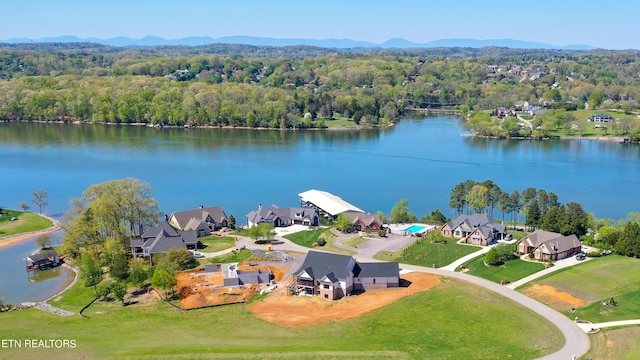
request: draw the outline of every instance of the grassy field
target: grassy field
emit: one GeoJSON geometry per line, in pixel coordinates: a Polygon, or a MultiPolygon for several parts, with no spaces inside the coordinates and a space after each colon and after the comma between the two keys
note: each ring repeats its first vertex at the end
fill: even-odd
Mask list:
{"type": "Polygon", "coordinates": [[[29,212],[22,212],[13,210],[3,209],[4,214],[0,218],[0,237],[13,235],[28,232],[46,229],[53,226],[53,223],[49,220],[35,213],[29,212]],[[11,217],[15,217],[19,220],[14,221],[10,221],[11,217]]]}
{"type": "Polygon", "coordinates": [[[343,242],[343,246],[344,245],[354,248],[358,248],[358,246],[368,241],[369,241],[369,239],[358,236],[356,236],[352,238],[343,242]]]}
{"type": "Polygon", "coordinates": [[[593,123],[588,121],[589,117],[595,114],[607,114],[615,118],[616,120],[621,119],[626,119],[633,123],[639,122],[635,115],[627,115],[622,112],[603,110],[591,110],[579,109],[579,110],[568,112],[573,115],[574,115],[583,128],[583,132],[577,131],[568,132],[563,129],[556,129],[550,132],[550,135],[555,136],[563,136],[572,135],[577,136],[581,135],[585,137],[602,136],[621,136],[621,129],[616,129],[614,124],[601,123],[593,123]],[[596,124],[609,127],[608,129],[600,128],[595,128],[596,124]]]}
{"type": "Polygon", "coordinates": [[[640,352],[640,343],[638,340],[640,337],[640,327],[625,327],[627,328],[609,329],[602,331],[590,336],[591,348],[589,352],[583,358],[604,359],[609,359],[613,360],[622,359],[637,359],[640,352]]]}
{"type": "Polygon", "coordinates": [[[204,252],[215,252],[227,249],[233,247],[235,244],[235,240],[233,237],[225,236],[220,236],[213,235],[205,237],[198,239],[203,247],[199,247],[199,251],[204,252]]]}
{"type": "Polygon", "coordinates": [[[387,252],[380,252],[374,257],[379,260],[388,261],[396,261],[409,264],[431,267],[435,264],[438,267],[445,266],[462,257],[481,249],[477,247],[457,244],[453,239],[449,239],[446,244],[437,244],[431,243],[428,239],[423,238],[405,248],[393,253],[387,252]]]}
{"type": "MultiPolygon", "coordinates": [[[[108,359],[114,358],[131,359],[300,359],[348,358],[353,359],[531,359],[553,352],[563,345],[562,336],[552,324],[502,297],[469,284],[446,279],[432,290],[404,298],[388,306],[350,320],[326,323],[312,327],[292,328],[276,325],[257,319],[241,304],[189,311],[181,311],[160,302],[142,302],[124,308],[117,302],[97,302],[84,313],[90,318],[60,317],[34,309],[1,313],[0,330],[3,339],[72,339],[78,345],[73,349],[1,348],[0,353],[2,359],[31,358],[64,359],[73,358],[108,359]],[[495,333],[496,329],[509,329],[488,340],[487,334],[495,333]]],[[[78,286],[51,304],[76,312],[92,297],[93,289],[78,286]]]]}
{"type": "Polygon", "coordinates": [[[507,262],[500,266],[493,267],[489,267],[484,264],[484,255],[476,258],[463,265],[468,268],[468,274],[480,277],[498,283],[503,282],[514,282],[539,271],[545,269],[544,264],[540,263],[535,263],[524,261],[518,258],[507,262]]]}
{"type": "MultiPolygon", "coordinates": [[[[548,285],[559,291],[569,293],[574,297],[582,300],[584,306],[579,307],[572,314],[565,309],[556,307],[557,310],[562,311],[571,318],[577,317],[594,322],[600,322],[640,318],[640,278],[637,273],[640,266],[640,259],[631,258],[615,255],[595,258],[580,265],[560,270],[538,279],[518,289],[518,291],[525,292],[533,285],[548,285]],[[608,301],[612,296],[621,305],[616,307],[597,305],[602,301],[608,301]]],[[[550,302],[549,306],[554,307],[550,302]]]]}
{"type": "Polygon", "coordinates": [[[232,252],[218,257],[207,259],[206,263],[228,263],[241,262],[250,258],[254,255],[251,250],[246,249],[238,252],[232,252]]]}
{"type": "Polygon", "coordinates": [[[323,238],[327,243],[323,246],[317,248],[322,250],[347,255],[355,255],[357,252],[347,250],[334,246],[332,240],[336,236],[328,228],[320,228],[318,229],[298,232],[291,234],[284,235],[283,237],[298,245],[313,249],[316,248],[312,245],[318,242],[319,239],[323,238]]]}

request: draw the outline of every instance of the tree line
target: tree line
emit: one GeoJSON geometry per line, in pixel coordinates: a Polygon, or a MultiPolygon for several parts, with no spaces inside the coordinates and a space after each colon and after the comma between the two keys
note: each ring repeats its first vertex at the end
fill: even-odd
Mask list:
{"type": "Polygon", "coordinates": [[[501,189],[498,185],[491,180],[486,180],[482,182],[477,182],[473,180],[467,180],[454,186],[451,191],[449,205],[457,215],[475,213],[485,213],[493,217],[495,209],[502,213],[502,222],[509,216],[514,227],[517,219],[520,214],[524,215],[524,225],[529,229],[542,229],[560,233],[564,235],[575,234],[579,237],[586,234],[588,225],[591,221],[591,216],[582,207],[579,203],[571,202],[563,205],[558,200],[558,196],[552,192],[531,187],[520,191],[514,190],[510,193],[501,189]]]}
{"type": "Polygon", "coordinates": [[[85,45],[58,47],[50,45],[0,48],[0,99],[0,119],[32,121],[72,121],[287,128],[324,127],[323,121],[344,117],[365,125],[383,125],[413,108],[453,106],[463,111],[493,109],[502,106],[510,107],[517,101],[551,98],[560,105],[568,101],[598,105],[609,98],[617,102],[611,106],[628,107],[628,112],[637,108],[637,103],[625,99],[640,99],[640,53],[631,51],[595,52],[567,51],[524,51],[517,55],[512,51],[465,51],[460,49],[345,52],[311,47],[271,48],[220,45],[201,48],[200,52],[188,47],[154,47],[142,50],[85,45]],[[539,76],[534,78],[514,74],[515,69],[539,76]],[[494,71],[495,67],[504,67],[505,71],[494,71]]]}

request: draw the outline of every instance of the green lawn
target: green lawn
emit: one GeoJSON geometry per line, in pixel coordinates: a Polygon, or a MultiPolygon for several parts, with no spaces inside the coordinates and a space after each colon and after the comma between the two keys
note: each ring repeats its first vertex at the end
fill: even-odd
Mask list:
{"type": "Polygon", "coordinates": [[[591,346],[590,351],[582,358],[589,359],[589,358],[596,359],[637,359],[640,352],[640,343],[638,340],[640,337],[640,327],[630,327],[611,329],[603,329],[596,334],[590,336],[591,346]]]}
{"type": "Polygon", "coordinates": [[[316,247],[325,251],[348,255],[355,255],[357,252],[343,249],[334,246],[332,240],[335,236],[330,229],[322,228],[312,230],[303,231],[285,235],[283,237],[298,245],[313,249],[316,248],[312,244],[319,242],[317,241],[322,238],[327,242],[323,247],[316,247]]]}
{"type": "Polygon", "coordinates": [[[598,322],[640,318],[640,277],[637,272],[640,267],[640,259],[625,257],[617,255],[612,255],[590,260],[579,265],[557,271],[518,288],[519,291],[525,291],[534,284],[547,285],[552,286],[559,291],[566,292],[577,298],[582,300],[585,305],[576,309],[575,313],[571,313],[562,308],[557,308],[571,318],[578,317],[594,322],[598,322]],[[617,307],[602,307],[597,304],[601,301],[607,301],[612,297],[621,305],[617,307]]]}
{"type": "Polygon", "coordinates": [[[435,244],[426,238],[418,240],[414,243],[403,249],[394,253],[387,252],[383,252],[376,254],[375,258],[379,260],[388,261],[395,261],[410,264],[431,267],[435,264],[438,267],[445,266],[462,257],[481,249],[478,247],[456,244],[455,239],[448,239],[446,244],[435,244]]]}
{"type": "Polygon", "coordinates": [[[235,240],[233,237],[225,236],[220,236],[213,235],[201,238],[200,239],[201,247],[199,247],[199,251],[204,252],[215,252],[227,249],[233,247],[235,244],[235,240]]]}
{"type": "Polygon", "coordinates": [[[246,249],[238,252],[232,252],[228,254],[214,258],[208,259],[207,263],[228,263],[241,262],[251,258],[253,254],[251,250],[246,249]]]}
{"type": "Polygon", "coordinates": [[[236,228],[229,234],[235,235],[247,237],[249,236],[249,230],[247,229],[240,228],[236,228]]]}
{"type": "Polygon", "coordinates": [[[518,258],[508,261],[501,266],[489,267],[484,264],[484,255],[476,258],[463,265],[468,268],[468,274],[480,277],[498,283],[503,282],[514,282],[544,269],[546,267],[541,263],[535,263],[524,261],[518,258]]]}
{"type": "Polygon", "coordinates": [[[352,238],[343,242],[343,246],[344,245],[354,248],[358,248],[358,246],[369,241],[369,239],[358,236],[356,236],[352,238]]]}
{"type": "MultiPolygon", "coordinates": [[[[117,302],[97,302],[86,311],[87,319],[76,315],[72,317],[60,317],[34,309],[0,314],[0,329],[3,339],[70,339],[76,341],[75,349],[60,349],[4,348],[0,350],[0,359],[33,358],[66,359],[71,358],[118,359],[315,359],[338,358],[361,359],[528,359],[540,357],[559,349],[563,344],[563,337],[552,324],[501,296],[466,283],[446,279],[434,289],[404,298],[388,306],[350,320],[331,322],[309,327],[292,328],[276,325],[257,319],[247,309],[247,303],[188,311],[181,311],[160,302],[144,303],[123,307],[117,302]],[[496,329],[509,329],[493,337],[487,344],[487,334],[495,333],[496,329]]],[[[53,301],[53,304],[77,312],[81,307],[81,301],[53,301]]],[[[85,300],[91,298],[92,288],[79,287],[69,294],[85,300]]]]}
{"type": "Polygon", "coordinates": [[[29,212],[22,212],[13,210],[3,209],[4,214],[0,218],[0,237],[13,235],[28,232],[42,230],[53,226],[53,223],[49,220],[35,213],[29,212]],[[11,217],[15,217],[19,220],[14,221],[10,221],[11,217]]]}

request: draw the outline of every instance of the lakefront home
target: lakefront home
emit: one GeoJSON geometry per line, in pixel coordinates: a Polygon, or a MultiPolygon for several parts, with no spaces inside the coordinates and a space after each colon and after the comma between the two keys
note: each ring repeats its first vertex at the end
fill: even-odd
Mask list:
{"type": "Polygon", "coordinates": [[[587,120],[590,122],[611,122],[615,119],[613,117],[607,114],[594,114],[587,120]]]}
{"type": "Polygon", "coordinates": [[[132,251],[134,257],[152,258],[155,254],[162,254],[174,248],[193,249],[197,248],[198,241],[197,232],[194,230],[184,231],[176,229],[166,221],[162,221],[156,225],[146,230],[142,235],[140,239],[132,239],[130,243],[132,251]]]}
{"type": "Polygon", "coordinates": [[[308,295],[316,295],[325,299],[334,300],[359,292],[399,286],[399,264],[395,262],[375,262],[369,263],[357,262],[352,256],[314,251],[309,250],[301,267],[294,274],[294,281],[290,288],[294,293],[308,295]]]}
{"type": "Polygon", "coordinates": [[[469,244],[486,246],[505,238],[506,234],[506,226],[492,218],[486,214],[481,214],[477,213],[472,215],[460,215],[455,219],[441,226],[441,234],[447,237],[460,239],[469,244]]]}
{"type": "Polygon", "coordinates": [[[558,233],[541,230],[537,230],[522,239],[517,243],[516,248],[517,253],[522,254],[533,254],[533,259],[545,261],[562,259],[577,254],[581,252],[582,244],[575,234],[565,236],[558,233]]]}
{"type": "Polygon", "coordinates": [[[206,207],[200,205],[199,209],[178,212],[174,212],[169,216],[167,221],[175,228],[181,230],[197,230],[200,237],[209,235],[210,231],[214,231],[228,226],[228,219],[226,214],[220,206],[206,207]],[[204,228],[208,228],[209,234],[205,233],[208,231],[204,228]]]}
{"type": "Polygon", "coordinates": [[[274,205],[265,207],[259,205],[258,209],[247,214],[247,223],[249,227],[257,226],[261,223],[268,223],[275,227],[285,227],[293,225],[318,226],[319,220],[316,210],[312,208],[280,208],[274,205]]]}

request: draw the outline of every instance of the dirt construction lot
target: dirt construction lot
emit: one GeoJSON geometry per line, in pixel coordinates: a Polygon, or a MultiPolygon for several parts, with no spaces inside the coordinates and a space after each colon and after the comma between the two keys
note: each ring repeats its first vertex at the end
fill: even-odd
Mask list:
{"type": "Polygon", "coordinates": [[[288,294],[286,287],[280,287],[263,300],[251,303],[247,308],[257,317],[270,322],[290,327],[310,326],[330,321],[341,321],[356,317],[392,303],[404,297],[422,291],[426,291],[440,284],[440,277],[433,275],[415,272],[406,274],[401,276],[405,283],[410,282],[410,286],[371,291],[334,301],[325,300],[318,297],[302,296],[293,296],[288,294]],[[308,311],[312,308],[313,312],[308,311]]]}
{"type": "MultiPolygon", "coordinates": [[[[179,304],[182,309],[192,309],[210,306],[245,302],[258,293],[266,285],[262,284],[245,285],[238,287],[222,287],[224,279],[224,273],[206,273],[202,270],[198,271],[191,271],[179,273],[176,277],[178,283],[176,287],[177,292],[180,299],[179,304]]],[[[241,264],[238,269],[247,270],[255,270],[259,268],[263,270],[269,269],[274,277],[274,280],[279,283],[282,279],[286,270],[282,268],[274,266],[249,266],[245,264],[241,264]]]]}

